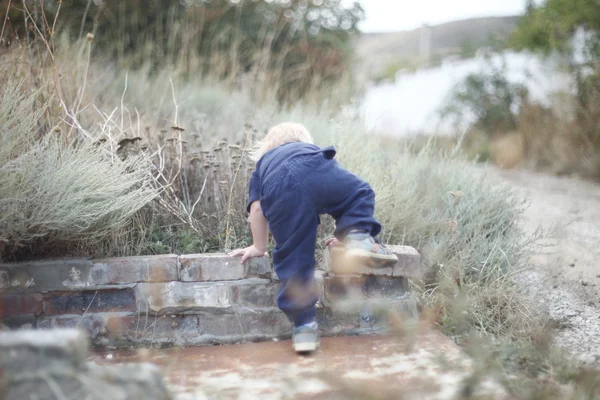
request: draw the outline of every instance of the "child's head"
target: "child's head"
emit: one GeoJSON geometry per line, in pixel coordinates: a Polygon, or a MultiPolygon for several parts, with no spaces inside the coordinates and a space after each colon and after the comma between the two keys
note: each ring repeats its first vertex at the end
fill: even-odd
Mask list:
{"type": "Polygon", "coordinates": [[[313,145],[313,139],[307,129],[303,125],[295,123],[283,123],[273,127],[267,132],[266,136],[255,145],[253,150],[250,155],[252,160],[257,161],[267,152],[283,144],[293,142],[309,143],[313,145]]]}

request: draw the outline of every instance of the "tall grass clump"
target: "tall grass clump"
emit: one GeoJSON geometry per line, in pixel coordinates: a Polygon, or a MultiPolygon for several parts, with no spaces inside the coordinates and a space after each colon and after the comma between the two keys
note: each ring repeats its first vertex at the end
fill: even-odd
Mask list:
{"type": "Polygon", "coordinates": [[[37,93],[24,92],[22,82],[12,82],[0,92],[0,139],[3,143],[0,153],[0,239],[2,258],[26,258],[38,256],[70,255],[83,245],[88,250],[126,227],[134,215],[156,197],[157,191],[151,185],[151,168],[144,157],[129,157],[124,160],[112,155],[105,146],[90,143],[67,144],[58,128],[46,133],[37,131],[37,121],[46,108],[32,109],[37,93]]]}

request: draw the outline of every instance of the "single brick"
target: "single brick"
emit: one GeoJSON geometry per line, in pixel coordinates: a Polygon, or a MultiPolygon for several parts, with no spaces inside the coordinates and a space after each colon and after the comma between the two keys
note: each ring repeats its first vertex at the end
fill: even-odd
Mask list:
{"type": "Polygon", "coordinates": [[[271,279],[274,274],[273,271],[271,261],[267,256],[259,258],[253,258],[246,261],[245,265],[247,278],[256,278],[271,279]]]}
{"type": "Polygon", "coordinates": [[[272,312],[264,312],[256,314],[247,314],[243,316],[245,331],[244,330],[245,340],[254,340],[254,338],[269,339],[291,333],[291,323],[285,314],[280,311],[274,311],[272,312]]]}
{"type": "Polygon", "coordinates": [[[22,294],[0,293],[0,320],[9,316],[14,316],[31,314],[38,315],[42,313],[43,309],[43,299],[42,295],[38,293],[32,294],[22,294]]]}
{"type": "Polygon", "coordinates": [[[370,276],[366,276],[364,279],[364,293],[370,298],[382,298],[391,299],[404,298],[410,290],[407,278],[403,277],[370,276]]]}
{"type": "Polygon", "coordinates": [[[405,298],[409,290],[407,279],[403,277],[367,276],[351,276],[338,275],[324,277],[324,293],[327,304],[330,305],[336,302],[349,300],[354,301],[361,301],[368,298],[399,299],[405,298]]]}
{"type": "Polygon", "coordinates": [[[91,272],[91,280],[94,285],[102,285],[127,284],[142,282],[146,282],[150,283],[174,281],[178,280],[178,255],[159,255],[157,256],[146,256],[132,257],[112,258],[92,260],[93,266],[91,272]]]}
{"type": "Polygon", "coordinates": [[[330,308],[317,309],[317,320],[319,327],[320,334],[337,335],[352,331],[360,326],[359,317],[358,313],[354,314],[344,314],[336,312],[330,308]]]}
{"type": "Polygon", "coordinates": [[[244,323],[241,315],[231,314],[217,315],[210,313],[204,313],[198,315],[199,327],[199,334],[206,337],[212,337],[216,339],[221,338],[226,338],[237,337],[241,338],[244,330],[244,323]]]}
{"type": "Polygon", "coordinates": [[[192,345],[199,335],[198,320],[198,316],[194,315],[164,315],[160,316],[142,315],[124,315],[114,314],[107,318],[106,338],[108,344],[114,345],[120,347],[132,344],[170,346],[176,345],[179,346],[192,345]]]}
{"type": "Polygon", "coordinates": [[[247,280],[240,281],[240,284],[230,284],[232,302],[238,306],[252,308],[269,308],[276,307],[276,296],[279,285],[266,280],[252,279],[247,280]]]}
{"type": "Polygon", "coordinates": [[[276,337],[280,337],[287,334],[291,331],[291,325],[284,313],[278,310],[271,311],[241,314],[234,314],[218,315],[206,313],[199,315],[199,332],[203,343],[197,344],[207,344],[230,343],[241,341],[262,340],[276,337]]]}
{"type": "Polygon", "coordinates": [[[317,309],[317,320],[321,331],[328,335],[347,334],[357,334],[387,331],[390,327],[390,316],[395,319],[400,315],[406,323],[413,323],[418,321],[417,303],[415,297],[408,293],[402,299],[378,299],[374,298],[357,301],[342,302],[337,304],[332,308],[317,309]]]}
{"type": "Polygon", "coordinates": [[[241,262],[241,258],[237,257],[232,257],[221,254],[200,254],[196,255],[180,256],[181,281],[194,282],[240,280],[249,277],[271,278],[271,268],[269,260],[265,257],[259,258],[254,258],[247,261],[245,266],[241,262]]]}
{"type": "Polygon", "coordinates": [[[141,283],[136,286],[135,294],[138,311],[142,313],[149,312],[162,314],[169,313],[200,311],[210,309],[229,309],[231,305],[229,287],[226,283],[205,283],[183,282],[171,282],[169,283],[157,283],[151,284],[141,283]]]}
{"type": "Polygon", "coordinates": [[[0,290],[23,293],[30,293],[34,292],[41,293],[53,291],[87,287],[91,285],[90,278],[90,272],[93,264],[88,260],[78,259],[71,260],[61,260],[41,261],[7,264],[0,264],[0,290]]]}
{"type": "Polygon", "coordinates": [[[388,318],[390,314],[397,315],[401,315],[410,321],[418,321],[419,316],[418,311],[417,300],[415,296],[410,293],[406,293],[404,296],[391,299],[389,298],[371,298],[366,300],[363,305],[363,313],[366,311],[375,316],[379,320],[388,318]]]}
{"type": "Polygon", "coordinates": [[[50,316],[54,315],[75,314],[106,312],[118,312],[137,311],[134,289],[118,289],[116,290],[89,291],[73,292],[53,292],[49,293],[44,296],[44,313],[50,316]]]}
{"type": "Polygon", "coordinates": [[[415,248],[408,246],[402,246],[392,245],[387,247],[395,254],[396,254],[399,260],[395,266],[393,276],[396,277],[419,278],[422,276],[421,261],[421,256],[415,248]]]}
{"type": "Polygon", "coordinates": [[[416,278],[420,277],[421,272],[420,265],[420,255],[414,248],[406,246],[387,246],[398,257],[398,261],[393,267],[383,268],[373,268],[351,261],[346,255],[342,247],[332,247],[325,250],[323,256],[325,269],[329,272],[338,275],[365,275],[397,277],[411,277],[416,278]]]}
{"type": "Polygon", "coordinates": [[[365,287],[365,281],[364,277],[358,276],[345,276],[342,275],[338,276],[328,276],[324,277],[324,298],[326,306],[330,306],[334,303],[347,300],[353,300],[360,301],[366,298],[365,287]]]}
{"type": "Polygon", "coordinates": [[[19,315],[15,315],[2,317],[0,323],[4,325],[10,329],[24,329],[27,327],[33,327],[37,326],[38,315],[32,314],[23,314],[19,315]]]}

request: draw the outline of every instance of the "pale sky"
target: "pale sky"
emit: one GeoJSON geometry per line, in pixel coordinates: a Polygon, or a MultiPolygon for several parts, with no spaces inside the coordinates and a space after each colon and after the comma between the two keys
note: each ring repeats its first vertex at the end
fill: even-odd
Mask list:
{"type": "MultiPolygon", "coordinates": [[[[367,18],[360,27],[365,32],[401,31],[414,29],[426,24],[434,25],[451,21],[475,17],[516,15],[524,13],[526,1],[522,0],[362,0],[360,1],[367,14],[367,18]]],[[[344,0],[351,4],[354,0],[344,0]]]]}

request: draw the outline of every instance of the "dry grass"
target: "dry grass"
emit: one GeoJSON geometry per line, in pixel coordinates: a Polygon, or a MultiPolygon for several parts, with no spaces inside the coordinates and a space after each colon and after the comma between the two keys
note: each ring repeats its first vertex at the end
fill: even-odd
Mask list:
{"type": "Polygon", "coordinates": [[[489,145],[489,151],[492,163],[503,169],[510,169],[515,168],[522,164],[525,157],[524,152],[523,136],[518,133],[508,133],[504,135],[493,139],[489,145]]]}
{"type": "Polygon", "coordinates": [[[3,144],[0,156],[0,238],[4,255],[27,257],[28,252],[71,254],[70,247],[77,247],[79,243],[100,241],[124,228],[135,214],[151,202],[158,193],[151,185],[150,165],[144,157],[132,157],[122,160],[111,153],[106,145],[97,145],[91,142],[67,145],[58,129],[52,130],[38,139],[38,119],[45,111],[45,107],[32,111],[38,93],[29,94],[24,93],[22,81],[8,85],[0,94],[0,137],[3,144]]]}
{"type": "MultiPolygon", "coordinates": [[[[580,112],[579,117],[567,112],[558,113],[551,109],[547,109],[537,105],[529,105],[523,109],[520,118],[519,132],[522,137],[525,156],[532,166],[559,174],[579,173],[586,177],[600,179],[600,146],[598,138],[593,136],[597,128],[590,129],[588,119],[598,119],[589,113],[593,110],[582,110],[583,117],[580,112]]],[[[564,110],[574,109],[573,99],[565,98],[560,107],[564,110]]]]}

